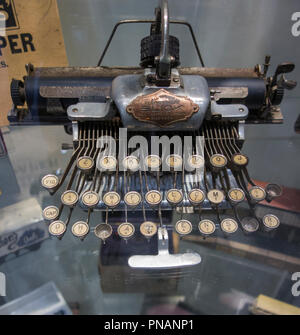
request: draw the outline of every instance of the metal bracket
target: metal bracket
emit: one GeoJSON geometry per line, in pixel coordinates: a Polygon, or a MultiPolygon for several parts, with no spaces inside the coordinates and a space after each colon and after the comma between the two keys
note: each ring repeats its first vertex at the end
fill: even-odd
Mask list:
{"type": "MultiPolygon", "coordinates": [[[[148,89],[162,87],[166,87],[164,86],[157,86],[156,75],[155,69],[153,68],[147,68],[144,70],[144,74],[145,75],[141,76],[141,86],[144,88],[148,89]],[[153,81],[150,79],[155,78],[153,81]]],[[[169,88],[167,89],[172,89],[177,88],[175,89],[181,88],[179,87],[184,88],[184,84],[182,79],[179,73],[178,69],[174,68],[171,71],[170,83],[167,87],[169,88]]]]}
{"type": "Polygon", "coordinates": [[[169,254],[169,246],[168,233],[166,227],[159,227],[157,235],[158,237],[158,255],[135,255],[130,257],[128,261],[129,266],[133,268],[154,269],[161,269],[178,268],[197,265],[201,262],[201,258],[199,254],[194,252],[181,254],[169,254]]]}
{"type": "Polygon", "coordinates": [[[210,92],[216,102],[223,99],[245,99],[248,95],[248,87],[210,87],[210,92]]]}
{"type": "Polygon", "coordinates": [[[211,117],[219,117],[220,119],[229,120],[243,120],[247,118],[249,112],[248,108],[244,105],[240,104],[218,104],[214,101],[211,101],[211,117]]]}
{"type": "Polygon", "coordinates": [[[113,113],[111,106],[112,104],[112,100],[108,99],[106,103],[83,102],[78,103],[74,105],[70,105],[67,109],[68,118],[72,121],[95,121],[107,119],[113,117],[112,113],[113,113]]]}

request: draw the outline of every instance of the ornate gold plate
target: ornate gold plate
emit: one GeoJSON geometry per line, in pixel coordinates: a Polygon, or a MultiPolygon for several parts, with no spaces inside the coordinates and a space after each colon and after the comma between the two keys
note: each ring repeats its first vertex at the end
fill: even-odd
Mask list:
{"type": "Polygon", "coordinates": [[[160,127],[168,126],[173,123],[186,120],[199,110],[199,106],[187,97],[175,95],[163,89],[161,89],[151,94],[139,96],[132,101],[126,108],[127,112],[139,121],[152,123],[160,127]]]}

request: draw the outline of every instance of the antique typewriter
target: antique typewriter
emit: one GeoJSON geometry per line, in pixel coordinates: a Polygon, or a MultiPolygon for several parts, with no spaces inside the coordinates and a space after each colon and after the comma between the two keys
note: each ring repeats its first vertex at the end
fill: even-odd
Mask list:
{"type": "Polygon", "coordinates": [[[249,159],[242,151],[245,124],[282,123],[283,119],[279,106],[283,98],[285,89],[293,89],[297,83],[287,79],[284,75],[294,70],[294,63],[281,63],[273,76],[267,76],[271,56],[266,56],[264,64],[249,68],[209,68],[205,67],[192,27],[188,22],[169,19],[168,1],[161,1],[155,11],[155,20],[123,20],[116,24],[102,54],[97,67],[75,67],[35,68],[30,64],[26,65],[27,74],[23,80],[13,80],[11,84],[11,94],[14,106],[8,117],[11,125],[62,125],[73,138],[73,153],[62,175],[46,174],[40,182],[51,194],[61,198],[61,205],[57,207],[49,204],[43,211],[44,218],[48,224],[50,234],[61,239],[68,229],[78,238],[83,240],[91,231],[100,239],[108,244],[112,236],[129,241],[138,236],[146,241],[156,241],[158,251],[144,255],[131,255],[128,260],[129,266],[135,268],[170,268],[200,264],[201,258],[198,253],[172,253],[168,241],[173,232],[182,237],[192,233],[208,238],[218,230],[228,237],[239,229],[248,234],[264,229],[271,232],[280,225],[280,219],[271,213],[261,218],[256,217],[255,206],[262,201],[270,202],[281,195],[281,187],[276,184],[268,184],[264,189],[254,183],[247,170],[249,159]],[[101,63],[118,26],[130,23],[150,23],[150,35],[141,40],[141,67],[102,67],[101,63]],[[179,40],[174,36],[169,35],[170,24],[187,26],[191,34],[201,67],[180,67],[179,40]],[[90,227],[91,216],[100,210],[102,220],[94,229],[90,227]],[[72,214],[75,206],[82,208],[82,220],[72,223],[72,214]],[[191,223],[185,215],[192,212],[199,218],[197,225],[191,223]],[[242,217],[238,207],[242,204],[248,207],[248,215],[242,217]],[[172,214],[175,210],[180,219],[172,223],[172,214]],[[207,211],[215,213],[214,220],[206,218],[207,211]]]}

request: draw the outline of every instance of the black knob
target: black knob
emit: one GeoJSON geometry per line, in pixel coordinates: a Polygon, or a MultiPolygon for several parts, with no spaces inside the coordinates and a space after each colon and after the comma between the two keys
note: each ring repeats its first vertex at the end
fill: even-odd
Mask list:
{"type": "Polygon", "coordinates": [[[290,90],[294,89],[297,85],[297,82],[293,80],[290,80],[286,79],[284,75],[282,75],[278,81],[278,86],[282,87],[282,88],[290,90]]]}
{"type": "Polygon", "coordinates": [[[284,93],[284,89],[282,87],[278,87],[273,93],[272,100],[271,98],[272,105],[276,105],[274,106],[280,105],[283,99],[284,93]]]}
{"type": "Polygon", "coordinates": [[[13,102],[15,106],[23,106],[25,102],[25,96],[24,87],[24,83],[20,80],[12,79],[10,87],[11,93],[11,97],[13,102]]]}
{"type": "MultiPolygon", "coordinates": [[[[146,37],[141,40],[141,61],[140,65],[144,68],[149,67],[155,67],[155,56],[159,56],[160,52],[161,44],[161,34],[153,34],[146,37]]],[[[172,63],[172,67],[176,67],[180,65],[179,52],[179,40],[174,36],[169,35],[169,52],[173,59],[172,63]]]]}

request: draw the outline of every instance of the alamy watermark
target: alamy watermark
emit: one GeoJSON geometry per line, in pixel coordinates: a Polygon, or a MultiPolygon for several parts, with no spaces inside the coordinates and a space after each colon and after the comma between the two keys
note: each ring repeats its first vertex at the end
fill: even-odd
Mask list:
{"type": "Polygon", "coordinates": [[[0,272],[0,296],[6,296],[6,277],[4,273],[0,272]]]}
{"type": "Polygon", "coordinates": [[[295,282],[292,287],[291,289],[292,295],[296,297],[300,296],[300,272],[296,272],[292,274],[291,280],[295,282]]]}
{"type": "Polygon", "coordinates": [[[162,165],[156,168],[161,171],[169,171],[173,168],[177,171],[182,171],[182,169],[191,172],[195,170],[195,165],[199,168],[199,172],[203,171],[204,165],[204,136],[184,136],[182,137],[177,135],[169,136],[165,135],[161,136],[153,136],[147,137],[140,135],[133,135],[128,136],[127,128],[119,128],[118,141],[114,137],[105,135],[98,138],[96,146],[99,151],[96,164],[97,167],[101,172],[102,168],[101,164],[104,157],[112,157],[118,161],[118,165],[114,168],[120,171],[126,171],[127,167],[122,163],[128,155],[137,158],[139,162],[139,168],[142,172],[147,170],[156,171],[155,168],[149,168],[147,164],[147,157],[152,156],[160,157],[162,165]],[[177,156],[183,163],[172,167],[169,160],[170,156],[177,156]],[[201,164],[193,164],[197,159],[203,163],[201,164]],[[191,165],[191,159],[194,160],[191,165]]]}
{"type": "Polygon", "coordinates": [[[296,22],[294,23],[293,24],[291,28],[291,32],[294,37],[299,37],[300,35],[300,12],[294,12],[291,17],[291,20],[296,22]]]}

